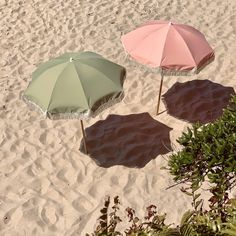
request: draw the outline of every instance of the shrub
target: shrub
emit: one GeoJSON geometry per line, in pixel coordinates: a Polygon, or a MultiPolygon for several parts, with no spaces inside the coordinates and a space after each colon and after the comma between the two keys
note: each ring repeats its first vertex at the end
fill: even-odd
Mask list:
{"type": "MultiPolygon", "coordinates": [[[[168,225],[165,224],[166,214],[161,215],[157,214],[157,208],[155,205],[151,205],[146,208],[146,215],[143,221],[136,216],[135,210],[129,207],[125,209],[128,217],[128,221],[127,225],[129,225],[126,230],[123,231],[126,236],[183,236],[187,236],[192,234],[193,230],[188,223],[189,219],[191,218],[192,214],[191,212],[187,212],[183,217],[181,222],[181,226],[176,228],[172,228],[168,225]]],[[[104,207],[100,211],[101,215],[98,219],[98,224],[94,232],[90,236],[109,236],[124,235],[120,232],[116,231],[117,224],[121,222],[121,218],[117,216],[117,210],[119,210],[119,205],[120,203],[118,195],[114,199],[114,204],[111,208],[113,208],[110,210],[110,196],[105,200],[104,207]]],[[[89,234],[85,235],[89,236],[89,234]]]]}
{"type": "Polygon", "coordinates": [[[231,188],[235,186],[236,180],[235,172],[236,174],[236,95],[231,100],[229,106],[224,111],[222,117],[212,123],[202,126],[198,124],[193,125],[192,129],[188,128],[188,131],[181,136],[177,141],[183,146],[183,149],[170,157],[168,164],[170,173],[174,176],[174,180],[179,183],[181,182],[188,183],[192,186],[190,188],[193,195],[205,180],[208,180],[211,184],[209,189],[213,196],[209,200],[212,213],[220,215],[222,222],[226,222],[227,214],[226,205],[229,200],[228,193],[231,188]]]}
{"type": "MultiPolygon", "coordinates": [[[[227,222],[223,224],[219,216],[212,221],[212,212],[207,212],[192,210],[194,211],[187,211],[182,217],[180,225],[176,227],[171,227],[171,225],[165,225],[166,214],[160,215],[157,214],[157,208],[154,204],[147,207],[146,215],[143,221],[136,216],[135,210],[129,207],[125,209],[128,217],[128,222],[126,222],[127,229],[122,233],[116,230],[116,227],[121,221],[120,217],[116,216],[119,209],[120,202],[118,196],[114,198],[114,205],[110,208],[110,196],[105,200],[104,207],[100,211],[101,215],[98,219],[98,224],[94,232],[91,236],[113,236],[121,235],[132,236],[228,236],[236,236],[236,201],[235,199],[230,202],[227,207],[228,215],[227,222]]],[[[86,233],[86,236],[90,236],[90,235],[86,233]]]]}
{"type": "Polygon", "coordinates": [[[110,197],[106,197],[108,198],[105,200],[104,206],[100,211],[101,215],[98,219],[98,225],[96,228],[94,233],[92,233],[92,236],[112,236],[121,235],[121,233],[117,231],[116,232],[116,227],[119,222],[121,222],[121,220],[119,216],[117,216],[117,212],[119,209],[120,202],[118,196],[114,198],[114,205],[112,206],[112,210],[113,211],[109,212],[110,202],[110,197]]]}

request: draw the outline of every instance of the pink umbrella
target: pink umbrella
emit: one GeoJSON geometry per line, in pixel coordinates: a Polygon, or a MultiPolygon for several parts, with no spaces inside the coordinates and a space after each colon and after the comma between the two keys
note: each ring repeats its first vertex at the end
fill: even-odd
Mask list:
{"type": "Polygon", "coordinates": [[[152,69],[158,69],[161,73],[161,82],[159,92],[157,108],[157,114],[158,114],[160,102],[163,79],[163,75],[176,75],[197,73],[207,64],[214,59],[214,52],[206,40],[203,34],[194,28],[187,25],[164,21],[156,21],[151,21],[144,24],[140,27],[122,36],[121,40],[125,50],[136,61],[147,66],[152,69]]]}

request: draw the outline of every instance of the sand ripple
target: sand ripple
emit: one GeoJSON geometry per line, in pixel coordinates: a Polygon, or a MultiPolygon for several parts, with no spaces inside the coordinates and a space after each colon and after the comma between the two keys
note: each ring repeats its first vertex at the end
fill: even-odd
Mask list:
{"type": "MultiPolygon", "coordinates": [[[[173,77],[164,77],[163,94],[170,92],[176,82],[184,83],[191,80],[190,90],[185,89],[175,95],[177,100],[181,98],[178,94],[186,94],[189,99],[193,91],[197,93],[194,80],[208,80],[221,86],[236,88],[236,50],[235,41],[236,35],[235,22],[236,2],[228,0],[203,1],[171,0],[123,0],[119,1],[83,0],[54,0],[50,1],[2,0],[0,4],[0,32],[1,36],[0,51],[0,170],[0,235],[52,235],[82,235],[92,231],[104,199],[105,195],[120,195],[123,206],[130,206],[136,208],[137,214],[141,216],[147,205],[153,203],[158,205],[160,211],[168,213],[168,222],[179,223],[181,214],[190,207],[191,200],[176,187],[166,191],[166,187],[173,183],[170,175],[159,167],[166,166],[166,152],[160,144],[160,140],[165,140],[165,144],[170,142],[175,151],[179,148],[175,140],[189,124],[164,112],[156,118],[155,113],[160,76],[133,65],[126,59],[119,37],[149,19],[173,19],[179,22],[190,24],[202,31],[215,51],[216,59],[199,74],[194,76],[173,77]],[[88,141],[92,151],[91,156],[99,159],[105,168],[98,166],[91,157],[87,156],[79,151],[82,136],[79,122],[75,120],[61,121],[44,120],[36,111],[30,110],[20,99],[22,92],[26,88],[37,65],[67,51],[92,50],[127,68],[127,78],[124,85],[125,97],[122,102],[105,111],[96,118],[85,122],[88,135],[88,141]],[[145,116],[140,118],[141,112],[149,113],[153,119],[149,123],[145,116]],[[167,139],[162,132],[164,125],[170,132],[167,139]],[[133,168],[138,160],[141,160],[142,168],[133,168]],[[106,162],[112,152],[116,158],[106,162]],[[133,121],[128,120],[133,113],[133,121]],[[114,146],[115,139],[119,149],[114,146]]],[[[222,104],[222,100],[215,99],[218,95],[218,88],[210,85],[213,103],[222,104]]],[[[174,110],[190,112],[185,100],[181,109],[174,110]]],[[[203,107],[202,103],[198,109],[195,105],[194,111],[201,114],[203,107]]],[[[165,111],[164,103],[161,103],[160,111],[165,111]]],[[[199,101],[192,100],[191,107],[199,101]]],[[[223,101],[228,96],[222,95],[223,101]]],[[[208,109],[207,103],[204,109],[208,109]]]]}

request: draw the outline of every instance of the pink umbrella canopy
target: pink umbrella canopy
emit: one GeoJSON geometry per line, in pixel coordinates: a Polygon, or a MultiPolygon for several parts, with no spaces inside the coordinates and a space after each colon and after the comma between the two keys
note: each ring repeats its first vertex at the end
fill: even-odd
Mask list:
{"type": "Polygon", "coordinates": [[[163,74],[175,75],[176,74],[197,73],[207,64],[214,59],[214,52],[201,32],[190,26],[166,21],[160,21],[154,20],[146,23],[134,30],[122,36],[121,40],[125,50],[134,60],[153,69],[158,68],[162,73],[162,77],[159,95],[157,113],[159,108],[160,96],[163,77],[163,74]]]}

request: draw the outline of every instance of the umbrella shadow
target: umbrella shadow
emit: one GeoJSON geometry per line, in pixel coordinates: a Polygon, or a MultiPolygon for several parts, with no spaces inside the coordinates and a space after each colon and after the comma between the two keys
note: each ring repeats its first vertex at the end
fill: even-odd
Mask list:
{"type": "Polygon", "coordinates": [[[236,93],[232,87],[226,87],[208,80],[194,80],[183,83],[176,82],[164,95],[162,99],[166,107],[168,114],[177,118],[193,123],[199,122],[203,124],[214,121],[218,118],[223,114],[223,110],[229,103],[231,95],[236,93]]]}
{"type": "MultiPolygon", "coordinates": [[[[89,155],[99,166],[107,168],[116,165],[122,165],[128,167],[135,167],[142,168],[149,162],[161,154],[165,154],[172,151],[169,133],[173,129],[155,120],[147,113],[141,113],[139,114],[135,114],[120,116],[122,115],[110,115],[104,120],[99,121],[85,130],[86,134],[86,141],[89,155]]],[[[83,139],[80,145],[80,150],[84,153],[83,144],[83,139]]]]}

